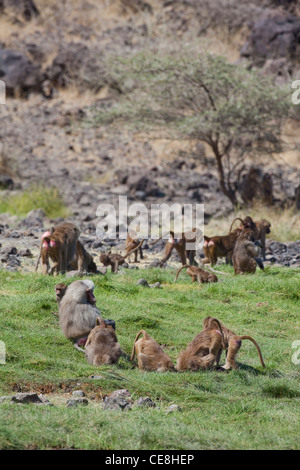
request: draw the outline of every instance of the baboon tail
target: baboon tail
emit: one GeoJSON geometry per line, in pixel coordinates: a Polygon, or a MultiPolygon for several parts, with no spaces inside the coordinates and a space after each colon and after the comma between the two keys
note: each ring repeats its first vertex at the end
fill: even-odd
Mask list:
{"type": "Polygon", "coordinates": [[[228,275],[231,273],[227,273],[216,270],[211,267],[207,267],[207,269],[215,273],[221,274],[224,275],[228,275]]]}
{"type": "Polygon", "coordinates": [[[133,348],[131,356],[131,361],[133,361],[135,354],[135,344],[137,341],[140,335],[143,334],[143,335],[147,340],[149,337],[149,336],[146,332],[145,330],[140,330],[136,336],[134,341],[133,348]]]}
{"type": "Polygon", "coordinates": [[[153,242],[148,244],[150,245],[148,246],[153,246],[155,244],[163,238],[168,234],[170,234],[173,239],[174,239],[174,232],[172,231],[168,231],[170,232],[167,232],[163,235],[162,235],[157,239],[153,242]]]}
{"type": "Polygon", "coordinates": [[[125,259],[131,254],[139,249],[143,243],[145,239],[142,239],[140,243],[134,248],[124,256],[124,260],[125,259]]]}
{"type": "Polygon", "coordinates": [[[177,272],[176,275],[175,280],[174,278],[174,283],[177,281],[179,274],[180,273],[182,269],[187,268],[190,266],[188,265],[184,265],[180,267],[177,272]]]}
{"type": "Polygon", "coordinates": [[[41,256],[41,252],[40,251],[38,258],[37,263],[36,261],[35,272],[37,271],[41,256]]]}
{"type": "Polygon", "coordinates": [[[238,221],[242,222],[242,223],[244,227],[244,222],[241,218],[237,217],[233,220],[233,221],[230,227],[229,233],[230,231],[231,233],[233,225],[236,220],[240,220],[238,221]]]}
{"type": "Polygon", "coordinates": [[[260,360],[261,364],[265,369],[265,364],[262,357],[261,351],[258,344],[257,343],[251,336],[247,336],[248,335],[244,336],[239,336],[237,337],[241,340],[247,339],[253,342],[253,343],[256,347],[260,360]]]}

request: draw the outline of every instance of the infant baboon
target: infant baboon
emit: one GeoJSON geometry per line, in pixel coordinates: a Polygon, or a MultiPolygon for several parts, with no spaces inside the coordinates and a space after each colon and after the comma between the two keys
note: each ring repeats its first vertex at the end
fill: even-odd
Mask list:
{"type": "Polygon", "coordinates": [[[96,320],[96,325],[90,332],[85,345],[85,355],[88,362],[94,365],[109,364],[117,363],[122,353],[122,351],[118,342],[116,334],[112,326],[108,326],[103,319],[98,317],[96,320]]]}
{"type": "MultiPolygon", "coordinates": [[[[223,347],[226,351],[226,363],[222,368],[227,370],[234,369],[238,368],[235,358],[242,344],[242,340],[248,339],[253,342],[257,349],[260,360],[262,366],[265,367],[261,352],[259,347],[255,340],[250,336],[246,335],[241,336],[237,335],[226,327],[218,320],[209,316],[203,320],[203,325],[206,329],[213,321],[217,320],[221,326],[223,334],[223,347]]],[[[220,359],[222,350],[217,354],[216,363],[219,364],[220,359]]]]}
{"type": "Polygon", "coordinates": [[[88,272],[97,273],[97,267],[94,261],[93,262],[93,257],[87,252],[81,242],[78,239],[76,246],[76,251],[75,255],[73,259],[69,265],[72,270],[78,270],[82,273],[83,272],[88,272]]]}
{"type": "Polygon", "coordinates": [[[206,324],[203,331],[200,332],[188,346],[186,350],[182,351],[179,355],[176,368],[181,372],[188,370],[196,371],[209,369],[213,367],[214,363],[219,361],[222,349],[224,339],[221,324],[217,319],[211,318],[206,324]]]}
{"type": "Polygon", "coordinates": [[[131,358],[132,362],[136,351],[138,362],[138,366],[140,370],[163,372],[170,370],[170,371],[174,370],[174,366],[170,358],[163,350],[154,339],[149,336],[145,330],[141,330],[136,336],[134,343],[131,358]],[[142,338],[138,339],[141,334],[144,336],[142,338]]]}
{"type": "Polygon", "coordinates": [[[136,246],[124,256],[121,255],[116,253],[100,253],[100,262],[105,266],[111,266],[111,269],[112,273],[117,273],[118,269],[118,267],[122,265],[130,254],[136,251],[140,248],[144,241],[144,239],[136,246]]]}
{"type": "Polygon", "coordinates": [[[68,265],[74,257],[76,250],[76,245],[80,232],[77,226],[71,223],[62,223],[50,231],[52,232],[45,232],[42,236],[39,256],[38,259],[35,270],[37,270],[40,257],[42,260],[42,266],[43,274],[48,274],[50,267],[49,262],[49,258],[53,261],[53,265],[49,274],[57,273],[65,273],[68,265]]]}
{"type": "Polygon", "coordinates": [[[84,344],[87,336],[94,327],[96,323],[96,319],[101,316],[99,310],[95,307],[96,299],[93,294],[94,288],[94,283],[89,280],[78,280],[71,283],[68,287],[59,305],[59,324],[65,336],[73,342],[76,349],[80,349],[79,346],[84,344]]]}
{"type": "Polygon", "coordinates": [[[176,282],[178,277],[181,270],[187,268],[187,274],[192,278],[192,282],[194,282],[197,280],[199,284],[203,283],[218,282],[218,279],[216,275],[203,269],[199,267],[187,265],[182,265],[178,270],[175,277],[174,282],[176,282]]]}
{"type": "Polygon", "coordinates": [[[255,238],[252,229],[247,229],[242,231],[236,241],[233,253],[232,258],[235,274],[255,273],[257,264],[259,265],[260,269],[264,269],[263,263],[259,257],[259,248],[254,242],[255,238]]]}

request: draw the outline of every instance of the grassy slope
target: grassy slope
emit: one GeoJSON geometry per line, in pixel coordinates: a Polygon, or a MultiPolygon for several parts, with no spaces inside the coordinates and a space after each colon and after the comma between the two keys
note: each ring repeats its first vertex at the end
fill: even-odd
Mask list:
{"type": "MultiPolygon", "coordinates": [[[[245,340],[238,358],[241,368],[228,374],[214,372],[190,373],[144,373],[131,367],[131,363],[124,358],[115,366],[97,368],[86,363],[84,356],[77,352],[63,336],[58,326],[58,320],[50,313],[57,310],[53,287],[64,278],[58,278],[0,272],[0,305],[1,339],[6,342],[7,364],[0,366],[0,394],[31,390],[61,394],[80,388],[84,389],[89,397],[93,394],[96,398],[88,407],[72,409],[64,406],[40,407],[33,405],[0,404],[0,448],[53,448],[128,449],[293,449],[299,448],[299,366],[292,363],[292,341],[300,339],[299,306],[300,269],[268,268],[252,276],[220,276],[222,283],[204,286],[192,285],[184,273],[173,285],[174,272],[166,270],[125,270],[124,274],[95,277],[97,303],[104,317],[116,319],[118,338],[123,349],[130,354],[135,334],[143,327],[165,348],[175,362],[179,352],[201,329],[202,319],[209,314],[216,316],[237,333],[252,335],[260,344],[267,367],[262,370],[254,345],[245,340]],[[149,395],[159,405],[159,409],[135,409],[129,412],[108,412],[101,409],[100,399],[103,395],[120,388],[128,388],[134,398],[149,395]],[[164,289],[148,289],[134,284],[142,276],[150,282],[161,281],[164,289]],[[167,414],[166,409],[172,402],[182,406],[182,413],[167,414]],[[105,380],[88,380],[91,374],[105,375],[105,380]]],[[[223,268],[232,274],[232,267],[223,268]]]]}

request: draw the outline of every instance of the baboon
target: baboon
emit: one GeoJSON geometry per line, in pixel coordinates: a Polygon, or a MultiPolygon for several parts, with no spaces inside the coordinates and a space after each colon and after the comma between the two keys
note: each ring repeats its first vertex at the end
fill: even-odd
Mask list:
{"type": "Polygon", "coordinates": [[[266,235],[271,233],[271,223],[265,219],[261,219],[261,220],[255,222],[256,227],[255,234],[255,240],[260,241],[261,243],[262,259],[265,260],[266,258],[265,254],[266,246],[266,235]]]}
{"type": "Polygon", "coordinates": [[[88,272],[97,273],[97,267],[94,261],[93,262],[93,257],[87,252],[81,242],[78,240],[76,244],[76,252],[73,259],[69,264],[69,267],[73,270],[78,270],[82,273],[83,272],[88,272]]]}
{"type": "Polygon", "coordinates": [[[77,226],[71,223],[66,222],[59,225],[50,231],[50,236],[48,231],[42,235],[39,258],[38,259],[35,270],[37,270],[40,257],[42,260],[42,266],[43,274],[48,274],[50,268],[49,261],[49,257],[53,261],[53,265],[50,271],[50,274],[57,273],[65,273],[67,269],[68,263],[70,263],[76,252],[76,245],[80,232],[77,226]]]}
{"type": "Polygon", "coordinates": [[[154,339],[149,336],[145,330],[140,330],[140,331],[135,338],[131,358],[132,362],[136,351],[138,362],[138,366],[140,370],[163,372],[170,370],[170,371],[174,370],[174,366],[170,358],[163,350],[154,339]],[[141,334],[144,337],[138,339],[141,334]]]}
{"type": "Polygon", "coordinates": [[[176,282],[178,277],[181,270],[187,268],[187,274],[192,278],[192,282],[194,282],[197,280],[199,284],[203,283],[218,282],[218,279],[216,275],[203,269],[199,267],[187,265],[182,265],[178,270],[175,277],[174,282],[176,282]]]}
{"type": "MultiPolygon", "coordinates": [[[[171,256],[173,249],[175,248],[180,258],[182,265],[186,265],[188,258],[190,265],[197,265],[195,260],[196,252],[196,246],[201,233],[199,229],[194,228],[188,231],[181,233],[179,237],[172,231],[170,231],[170,237],[167,242],[165,246],[165,254],[164,258],[160,262],[160,267],[162,267],[168,260],[171,256]],[[186,246],[187,243],[196,245],[194,249],[187,249],[186,246]]],[[[164,237],[166,235],[163,235],[149,245],[152,246],[164,237]]]]}
{"type": "Polygon", "coordinates": [[[213,318],[204,326],[204,330],[200,332],[188,346],[186,350],[183,351],[179,354],[176,369],[182,372],[188,370],[196,371],[209,369],[213,367],[214,363],[220,360],[224,338],[221,325],[218,319],[213,318]]]}
{"type": "Polygon", "coordinates": [[[93,293],[94,289],[94,283],[89,280],[78,280],[71,283],[68,287],[59,305],[59,324],[65,336],[73,342],[75,348],[81,350],[78,346],[84,344],[87,336],[94,327],[96,323],[96,319],[101,316],[100,312],[95,305],[96,303],[96,299],[93,293]]]}
{"type": "MultiPolygon", "coordinates": [[[[226,351],[226,363],[222,368],[227,370],[234,369],[238,368],[235,358],[242,344],[242,340],[247,339],[253,342],[256,347],[260,360],[261,364],[265,369],[265,366],[260,349],[258,345],[254,339],[250,336],[246,335],[241,336],[237,335],[226,327],[219,321],[222,329],[223,335],[223,347],[226,351]]],[[[204,328],[207,328],[215,319],[209,316],[204,319],[203,324],[204,328]]],[[[220,359],[222,350],[217,355],[216,362],[218,366],[220,359]]]]}
{"type": "Polygon", "coordinates": [[[135,258],[133,262],[137,262],[138,256],[138,252],[140,255],[140,259],[144,258],[142,249],[142,245],[141,245],[136,232],[131,231],[127,233],[126,246],[126,252],[125,256],[129,255],[129,261],[130,259],[130,255],[136,247],[138,249],[134,251],[135,258]]]}
{"type": "Polygon", "coordinates": [[[134,248],[123,256],[119,254],[113,253],[100,253],[100,262],[105,266],[111,266],[111,269],[112,273],[117,273],[118,269],[119,266],[123,264],[128,256],[132,253],[138,250],[145,240],[143,238],[140,243],[134,248]]]}
{"type": "Polygon", "coordinates": [[[60,304],[60,303],[65,294],[67,287],[65,284],[61,283],[55,285],[56,300],[59,308],[60,304]]]}
{"type": "Polygon", "coordinates": [[[122,351],[118,342],[116,334],[112,326],[108,326],[103,319],[98,317],[96,320],[96,325],[90,332],[85,345],[85,355],[88,362],[94,365],[109,364],[117,363],[122,353],[122,351]]]}
{"type": "Polygon", "coordinates": [[[255,273],[257,264],[259,265],[260,269],[264,269],[263,263],[259,257],[259,248],[256,244],[260,242],[254,242],[255,238],[252,229],[246,229],[241,232],[236,241],[233,253],[232,258],[235,274],[255,273]]]}

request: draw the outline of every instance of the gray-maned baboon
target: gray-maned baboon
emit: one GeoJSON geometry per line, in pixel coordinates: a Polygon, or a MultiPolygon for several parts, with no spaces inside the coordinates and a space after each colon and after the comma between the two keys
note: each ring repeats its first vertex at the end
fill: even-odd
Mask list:
{"type": "Polygon", "coordinates": [[[140,256],[140,260],[144,258],[143,254],[142,245],[138,236],[136,232],[131,231],[127,233],[126,246],[126,252],[125,256],[129,255],[129,261],[130,259],[130,255],[133,251],[136,247],[137,248],[134,252],[134,253],[135,257],[134,262],[137,262],[138,258],[138,252],[140,256]]]}
{"type": "MultiPolygon", "coordinates": [[[[179,234],[175,234],[173,230],[169,232],[170,236],[165,246],[165,253],[164,257],[160,262],[160,267],[162,267],[168,260],[171,256],[174,247],[180,258],[182,265],[186,265],[188,258],[190,265],[197,265],[195,259],[197,246],[202,233],[198,228],[194,228],[190,230],[179,234]],[[189,248],[186,244],[192,244],[196,247],[193,249],[189,248]]],[[[152,246],[162,239],[166,235],[163,235],[148,245],[152,246]]]]}
{"type": "MultiPolygon", "coordinates": [[[[237,368],[237,364],[235,358],[242,344],[242,340],[248,339],[248,340],[252,341],[256,348],[257,349],[260,360],[262,366],[265,367],[261,352],[259,347],[255,340],[250,336],[246,335],[237,335],[218,320],[221,326],[223,334],[223,347],[226,351],[226,364],[221,368],[228,370],[237,368]]],[[[204,328],[207,328],[215,319],[209,316],[204,319],[203,324],[204,328]]],[[[220,359],[222,351],[219,351],[216,362],[218,366],[220,359]]],[[[208,354],[208,348],[207,351],[208,354]]]]}
{"type": "Polygon", "coordinates": [[[188,346],[186,349],[179,354],[176,369],[181,372],[188,370],[194,371],[211,369],[216,361],[216,364],[220,359],[224,339],[221,324],[217,319],[211,318],[204,328],[204,330],[200,332],[188,346]]]}
{"type": "Polygon", "coordinates": [[[99,311],[95,305],[96,299],[93,294],[94,288],[94,283],[89,280],[78,280],[73,282],[68,286],[59,306],[59,323],[64,335],[74,343],[75,348],[80,349],[79,346],[84,344],[87,336],[94,327],[96,323],[96,319],[101,316],[99,311]]]}
{"type": "Polygon", "coordinates": [[[120,345],[118,342],[116,334],[112,326],[108,326],[103,319],[98,317],[96,320],[96,325],[90,332],[85,345],[85,355],[88,362],[95,365],[107,364],[111,364],[116,363],[119,359],[122,353],[120,345]]]}
{"type": "Polygon", "coordinates": [[[174,370],[174,365],[170,358],[153,338],[151,338],[145,330],[141,330],[136,336],[134,342],[131,358],[132,362],[136,351],[138,362],[138,366],[141,370],[162,372],[174,370]],[[140,335],[144,335],[142,338],[138,339],[140,335]]]}
{"type": "Polygon", "coordinates": [[[53,261],[53,265],[50,271],[50,274],[57,273],[65,273],[68,265],[74,257],[76,250],[76,245],[80,232],[77,226],[71,223],[66,222],[59,225],[49,232],[45,232],[42,237],[39,257],[36,266],[37,269],[40,257],[42,260],[42,266],[43,274],[48,274],[50,267],[49,258],[53,261]]]}
{"type": "Polygon", "coordinates": [[[218,279],[216,275],[203,269],[199,267],[187,265],[182,265],[178,270],[175,277],[174,282],[176,282],[178,277],[181,270],[187,268],[187,274],[192,278],[192,282],[194,282],[197,280],[199,284],[203,283],[218,282],[218,279]]]}
{"type": "Polygon", "coordinates": [[[78,240],[76,244],[76,252],[73,259],[69,264],[69,267],[73,270],[78,270],[82,273],[83,272],[88,272],[97,273],[97,267],[93,259],[92,255],[89,254],[85,249],[81,242],[78,240]]]}
{"type": "Polygon", "coordinates": [[[235,246],[233,252],[232,258],[235,274],[255,273],[256,269],[257,263],[261,269],[264,269],[263,263],[259,257],[259,247],[254,244],[255,238],[252,229],[247,229],[242,231],[236,241],[235,246]]]}
{"type": "Polygon", "coordinates": [[[112,273],[117,273],[118,269],[118,267],[122,265],[125,262],[126,258],[130,256],[130,254],[138,250],[142,245],[144,241],[144,239],[142,239],[138,245],[130,251],[129,251],[123,256],[119,254],[115,253],[100,253],[100,262],[105,266],[111,266],[111,269],[112,273]]]}

